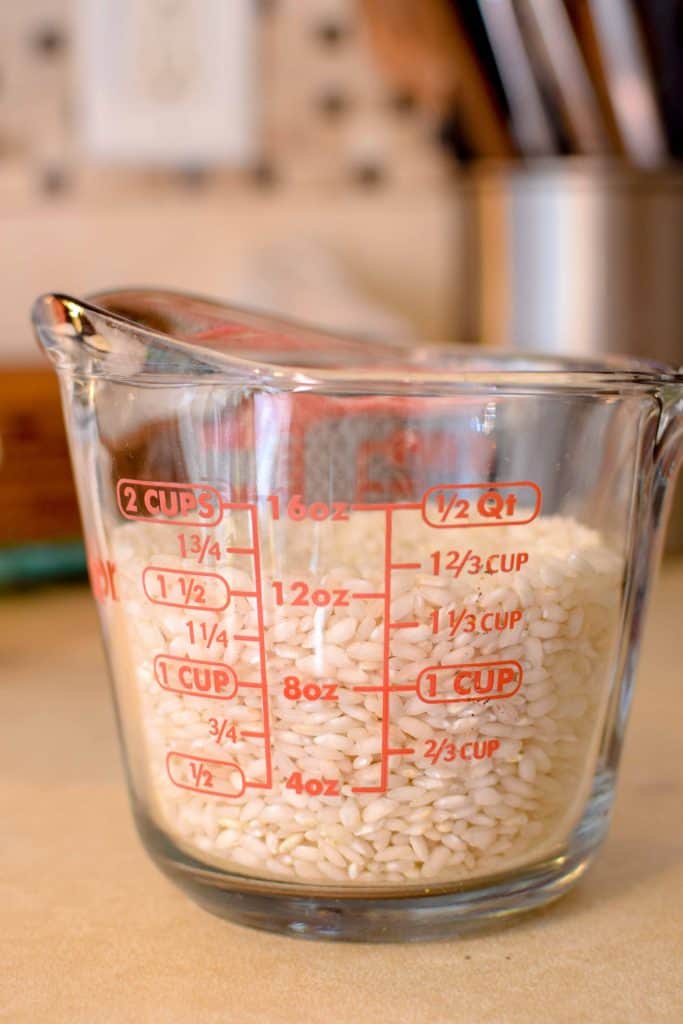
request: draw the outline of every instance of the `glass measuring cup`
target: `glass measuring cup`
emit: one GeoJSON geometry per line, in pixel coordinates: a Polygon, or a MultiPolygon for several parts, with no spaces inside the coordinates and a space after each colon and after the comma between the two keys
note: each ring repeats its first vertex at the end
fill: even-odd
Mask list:
{"type": "Polygon", "coordinates": [[[306,936],[354,939],[412,939],[445,935],[479,919],[525,910],[558,897],[580,877],[604,837],[611,807],[646,597],[666,504],[683,446],[683,377],[663,366],[619,360],[596,364],[433,348],[410,351],[322,335],[174,293],[133,290],[99,295],[91,302],[46,295],[33,307],[36,331],[59,373],[88,550],[91,581],[102,622],[133,809],[143,842],[160,868],[208,909],[242,923],[306,936]]]}

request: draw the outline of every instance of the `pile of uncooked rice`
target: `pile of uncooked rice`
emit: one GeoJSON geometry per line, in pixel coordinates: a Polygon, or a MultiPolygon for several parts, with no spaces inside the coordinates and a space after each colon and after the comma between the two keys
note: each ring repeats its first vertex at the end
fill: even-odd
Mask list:
{"type": "MultiPolygon", "coordinates": [[[[237,764],[248,782],[266,779],[264,741],[241,733],[263,730],[263,695],[259,687],[241,687],[229,701],[168,692],[154,678],[154,657],[160,654],[229,664],[240,683],[261,681],[260,644],[234,638],[258,632],[257,600],[233,596],[224,612],[200,612],[154,604],[145,598],[141,575],[146,566],[221,572],[233,591],[255,591],[253,558],[232,554],[206,565],[179,555],[176,527],[134,522],[115,528],[111,540],[121,599],[109,614],[114,666],[124,729],[136,755],[133,776],[150,814],[175,843],[201,860],[255,876],[358,886],[480,877],[536,858],[560,846],[579,817],[589,790],[609,686],[622,577],[622,561],[595,532],[566,517],[541,517],[527,526],[441,531],[425,526],[417,510],[395,514],[391,563],[420,562],[421,569],[398,569],[391,573],[391,623],[418,623],[390,631],[389,681],[392,686],[412,686],[424,668],[506,660],[520,663],[524,677],[518,693],[505,699],[427,704],[415,691],[393,692],[389,699],[389,748],[414,752],[390,756],[386,792],[352,792],[352,787],[377,787],[380,781],[383,694],[353,688],[383,684],[384,599],[347,598],[342,606],[276,605],[274,579],[287,596],[294,580],[316,590],[381,593],[384,586],[384,514],[354,511],[349,522],[282,524],[262,538],[262,584],[273,775],[272,789],[251,788],[234,798],[193,792],[189,758],[177,760],[173,777],[190,785],[186,790],[170,780],[166,763],[170,751],[237,764]],[[516,573],[470,573],[472,559],[459,574],[443,569],[449,548],[486,557],[491,553],[524,551],[529,558],[516,573]],[[294,676],[302,682],[334,683],[336,699],[298,700],[285,696],[284,678],[294,676]],[[522,611],[514,627],[486,633],[480,628],[484,611],[522,611]],[[286,782],[293,779],[333,779],[340,795],[313,795],[286,782]],[[192,644],[187,621],[209,626],[192,644]],[[206,646],[213,624],[226,641],[206,646]],[[440,574],[434,575],[433,551],[444,551],[440,574]],[[454,633],[453,624],[464,609],[468,616],[454,633]]],[[[234,512],[209,534],[224,547],[248,539],[245,513],[234,512]]]]}

